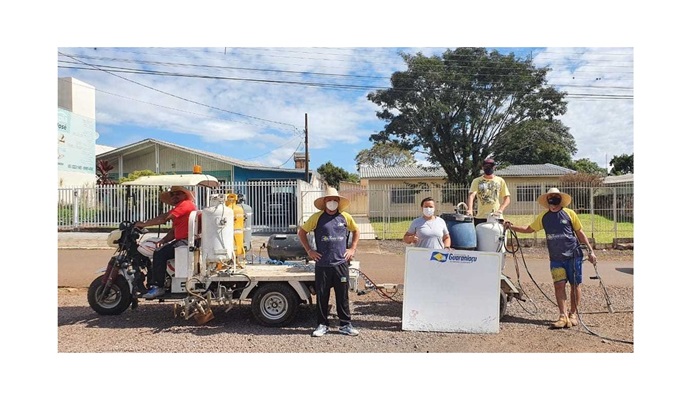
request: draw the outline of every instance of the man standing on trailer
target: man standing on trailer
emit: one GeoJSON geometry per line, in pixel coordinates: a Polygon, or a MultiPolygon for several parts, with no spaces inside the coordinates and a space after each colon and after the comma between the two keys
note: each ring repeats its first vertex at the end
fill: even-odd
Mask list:
{"type": "Polygon", "coordinates": [[[532,233],[544,229],[549,254],[551,275],[553,279],[556,300],[559,311],[559,319],[550,325],[554,329],[569,328],[578,324],[577,310],[581,297],[581,292],[583,255],[579,243],[584,243],[588,251],[588,260],[595,265],[596,257],[588,239],[582,229],[581,223],[577,215],[573,210],[566,208],[571,202],[571,196],[561,192],[556,188],[551,188],[546,193],[539,196],[538,203],[547,209],[538,215],[534,221],[528,226],[515,226],[509,221],[504,221],[504,227],[519,233],[532,233]],[[567,315],[566,308],[566,302],[567,298],[566,287],[567,280],[570,284],[571,307],[567,315]]]}
{"type": "Polygon", "coordinates": [[[335,188],[328,187],[323,196],[316,199],[313,204],[319,211],[313,214],[298,230],[298,236],[310,259],[315,261],[315,288],[317,295],[317,302],[316,313],[318,326],[311,335],[317,338],[327,333],[329,325],[328,315],[330,295],[330,289],[333,288],[336,299],[336,306],[340,323],[339,332],[346,335],[355,336],[359,334],[358,330],[352,326],[351,321],[349,301],[349,270],[350,262],[354,255],[359,241],[359,232],[354,220],[350,214],[344,211],[349,206],[350,202],[347,198],[340,196],[335,188]],[[309,243],[307,235],[313,230],[316,248],[312,249],[309,243]],[[353,232],[351,246],[347,248],[347,241],[349,232],[353,232]]]}
{"type": "Polygon", "coordinates": [[[158,247],[153,254],[153,275],[151,287],[147,293],[143,295],[143,299],[153,299],[161,296],[166,293],[164,287],[167,264],[167,260],[174,258],[175,248],[180,246],[187,245],[188,237],[188,222],[190,213],[196,210],[193,193],[181,186],[172,186],[170,190],[161,193],[159,198],[162,202],[173,206],[174,208],[169,211],[149,220],[136,222],[136,226],[140,228],[149,226],[165,224],[168,220],[172,220],[173,227],[157,244],[158,247]]]}
{"type": "Polygon", "coordinates": [[[471,184],[467,201],[467,215],[473,215],[474,200],[477,199],[477,214],[474,218],[474,226],[486,222],[489,215],[493,213],[502,214],[510,203],[510,194],[505,181],[502,177],[494,175],[495,165],[495,161],[490,158],[483,161],[482,167],[483,171],[483,175],[473,180],[471,184]]]}

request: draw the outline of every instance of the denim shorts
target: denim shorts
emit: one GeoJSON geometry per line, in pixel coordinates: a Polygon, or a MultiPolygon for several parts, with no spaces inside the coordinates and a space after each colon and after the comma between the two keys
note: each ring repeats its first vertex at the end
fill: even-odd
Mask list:
{"type": "Polygon", "coordinates": [[[567,281],[571,284],[582,284],[582,273],[583,257],[575,257],[562,261],[550,260],[550,269],[553,281],[555,283],[563,281],[567,281]]]}

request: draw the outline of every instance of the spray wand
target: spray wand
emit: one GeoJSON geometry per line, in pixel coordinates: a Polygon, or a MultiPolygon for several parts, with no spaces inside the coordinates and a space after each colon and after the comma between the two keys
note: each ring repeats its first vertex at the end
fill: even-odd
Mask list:
{"type": "Polygon", "coordinates": [[[599,281],[601,286],[603,290],[608,310],[610,313],[614,313],[614,312],[610,298],[604,285],[602,279],[599,274],[597,268],[597,262],[593,262],[592,264],[593,264],[596,276],[591,276],[590,279],[600,280],[599,281]]]}

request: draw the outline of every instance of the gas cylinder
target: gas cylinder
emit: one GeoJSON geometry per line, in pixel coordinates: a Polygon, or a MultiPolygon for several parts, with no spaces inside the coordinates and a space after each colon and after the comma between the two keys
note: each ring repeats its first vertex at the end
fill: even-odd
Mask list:
{"type": "Polygon", "coordinates": [[[210,207],[203,209],[201,214],[202,234],[202,257],[206,263],[215,262],[224,262],[232,259],[233,255],[234,229],[234,214],[233,210],[225,205],[222,197],[217,201],[210,201],[210,207]]]}
{"type": "Polygon", "coordinates": [[[244,242],[243,246],[246,251],[251,251],[252,247],[252,224],[253,212],[252,207],[245,203],[245,196],[239,194],[238,198],[238,202],[243,209],[245,213],[244,236],[244,242]]]}
{"type": "Polygon", "coordinates": [[[505,243],[505,230],[498,217],[491,213],[487,218],[487,221],[476,226],[477,244],[478,242],[477,251],[481,251],[502,253],[501,262],[501,270],[503,271],[505,267],[505,254],[506,250],[505,243]]]}
{"type": "Polygon", "coordinates": [[[451,242],[451,247],[455,249],[466,250],[474,250],[477,246],[478,239],[477,238],[473,221],[473,217],[460,213],[457,208],[457,213],[443,213],[440,216],[446,223],[450,236],[451,242]]]}
{"type": "Polygon", "coordinates": [[[487,221],[476,226],[477,246],[477,250],[479,251],[500,252],[505,250],[504,242],[505,236],[503,225],[501,225],[497,217],[492,214],[487,217],[487,221]]]}
{"type": "Polygon", "coordinates": [[[233,225],[234,233],[233,242],[235,250],[235,254],[239,256],[244,254],[244,236],[245,216],[245,212],[238,202],[238,195],[232,193],[227,195],[226,206],[232,210],[234,220],[233,225]]]}

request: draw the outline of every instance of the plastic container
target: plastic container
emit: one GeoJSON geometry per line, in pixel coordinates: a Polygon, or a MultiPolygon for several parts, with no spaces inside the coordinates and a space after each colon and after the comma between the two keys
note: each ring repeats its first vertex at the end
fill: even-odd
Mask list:
{"type": "Polygon", "coordinates": [[[450,235],[452,248],[462,250],[473,250],[477,248],[477,238],[474,224],[473,217],[459,213],[447,213],[439,215],[446,223],[450,235]]]}

